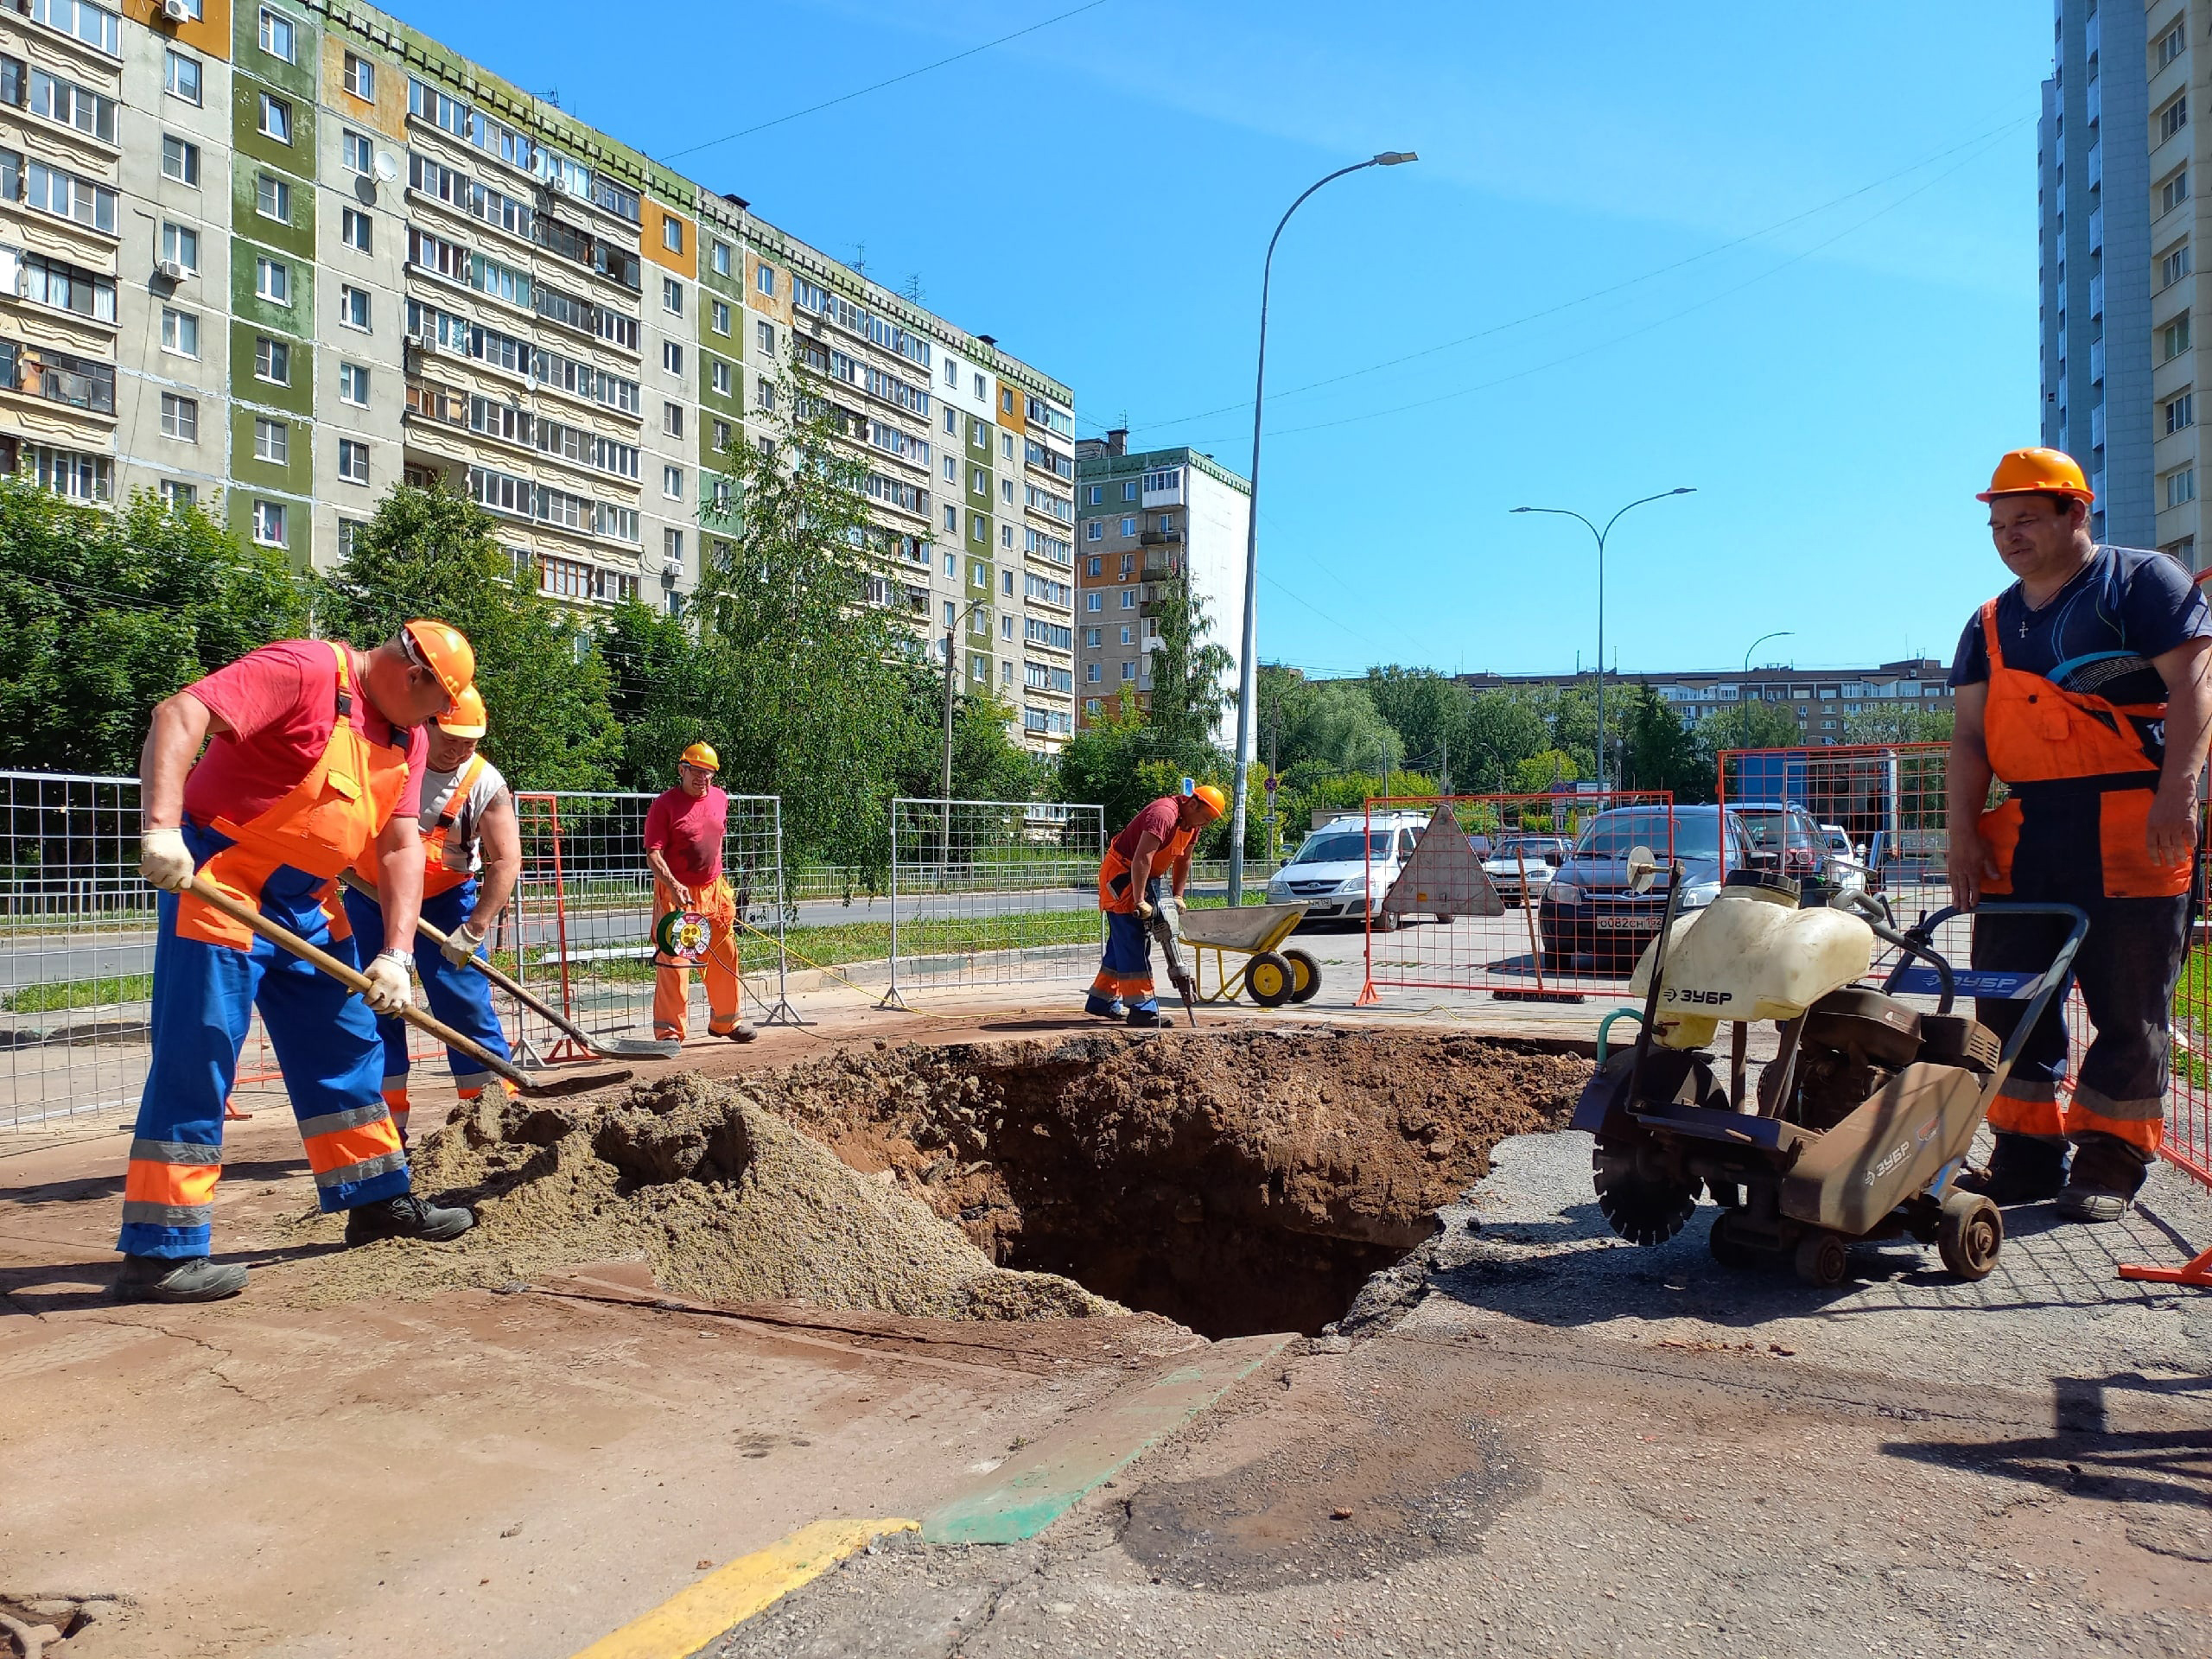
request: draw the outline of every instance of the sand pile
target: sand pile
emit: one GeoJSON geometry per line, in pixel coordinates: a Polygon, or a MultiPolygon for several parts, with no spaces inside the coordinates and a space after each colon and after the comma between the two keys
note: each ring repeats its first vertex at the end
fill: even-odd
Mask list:
{"type": "MultiPolygon", "coordinates": [[[[930,1209],[885,1181],[855,1171],[823,1145],[781,1121],[741,1090],[687,1073],[634,1085],[620,1096],[545,1103],[486,1096],[418,1144],[414,1157],[416,1191],[474,1205],[479,1224],[457,1243],[435,1248],[387,1243],[319,1260],[303,1270],[302,1299],[316,1304],[380,1293],[421,1294],[455,1285],[499,1286],[586,1263],[642,1255],[671,1293],[724,1302],[777,1300],[934,1318],[1083,1317],[1123,1312],[1065,1278],[1003,1269],[930,1209]]],[[[315,1217],[298,1227],[308,1237],[338,1236],[340,1218],[315,1217]]]]}

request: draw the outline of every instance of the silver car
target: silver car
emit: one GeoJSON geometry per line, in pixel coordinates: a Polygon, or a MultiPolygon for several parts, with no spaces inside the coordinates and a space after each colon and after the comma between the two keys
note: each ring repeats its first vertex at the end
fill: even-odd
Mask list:
{"type": "Polygon", "coordinates": [[[1541,895],[1557,868],[1572,855],[1572,843],[1569,838],[1547,836],[1509,835],[1494,839],[1484,857],[1484,870],[1502,899],[1510,905],[1529,902],[1541,895]]]}

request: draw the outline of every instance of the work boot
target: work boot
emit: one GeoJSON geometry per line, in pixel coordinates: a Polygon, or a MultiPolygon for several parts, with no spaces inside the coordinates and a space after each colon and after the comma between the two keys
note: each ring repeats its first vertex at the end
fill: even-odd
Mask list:
{"type": "Polygon", "coordinates": [[[1086,1014],[1117,1021],[1126,1019],[1128,1010],[1119,998],[1105,998],[1093,993],[1087,995],[1084,1008],[1086,1014]]]}
{"type": "Polygon", "coordinates": [[[437,1207],[410,1193],[359,1205],[348,1211],[345,1243],[350,1248],[388,1238],[404,1238],[426,1242],[447,1242],[457,1237],[474,1224],[474,1214],[465,1207],[437,1207]]]}
{"type": "Polygon", "coordinates": [[[711,1034],[724,1037],[736,1043],[747,1043],[754,1040],[758,1034],[757,1030],[741,1018],[734,1027],[726,1031],[713,1031],[710,1027],[711,1034]]]}
{"type": "Polygon", "coordinates": [[[2077,1137],[2071,1170],[2064,1186],[2056,1197],[2055,1209],[2066,1220],[2093,1224],[2121,1220],[2148,1174],[2143,1157],[2129,1144],[2114,1136],[2090,1132],[2077,1137]]]}
{"type": "Polygon", "coordinates": [[[1145,1005],[1130,1007],[1126,1014],[1126,1023],[1129,1027],[1154,1028],[1163,1025],[1162,1015],[1156,1006],[1145,1005]]]}
{"type": "Polygon", "coordinates": [[[2067,1179],[2067,1150],[2064,1143],[2056,1139],[1998,1131],[1990,1165],[1985,1169],[1970,1168],[1961,1174],[1956,1184],[1967,1191],[1980,1192],[2001,1208],[2051,1200],[2057,1197],[2067,1179]]]}
{"type": "Polygon", "coordinates": [[[223,1300],[240,1294],[247,1283],[248,1270],[240,1264],[215,1265],[208,1257],[165,1258],[127,1255],[111,1288],[114,1299],[124,1302],[196,1303],[223,1300]]]}

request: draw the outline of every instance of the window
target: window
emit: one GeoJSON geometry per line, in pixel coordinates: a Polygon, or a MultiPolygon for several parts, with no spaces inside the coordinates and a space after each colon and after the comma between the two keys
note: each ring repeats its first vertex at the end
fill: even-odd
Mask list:
{"type": "Polygon", "coordinates": [[[976,400],[982,401],[988,399],[985,377],[978,372],[972,376],[972,394],[976,400]]]}
{"type": "Polygon", "coordinates": [[[1127,501],[1135,501],[1139,499],[1139,484],[1137,480],[1128,480],[1124,482],[1122,488],[1122,500],[1127,501]]]}
{"type": "Polygon", "coordinates": [[[683,350],[681,344],[672,340],[664,342],[664,367],[669,372],[680,376],[683,370],[683,350]]]}
{"type": "Polygon", "coordinates": [[[291,223],[291,187],[289,183],[264,172],[257,176],[257,208],[261,216],[283,223],[291,223]]]}
{"type": "Polygon", "coordinates": [[[683,471],[680,467],[666,466],[664,469],[664,496],[669,499],[680,500],[683,498],[683,471]]]}
{"type": "Polygon", "coordinates": [[[664,310],[680,315],[683,309],[683,285],[679,280],[664,277],[663,282],[663,302],[664,310]]]}
{"type": "MultiPolygon", "coordinates": [[[[22,165],[22,197],[26,206],[111,234],[115,231],[117,196],[113,190],[40,162],[31,161],[22,165]]],[[[6,174],[12,175],[16,168],[14,152],[7,152],[6,174]]],[[[0,182],[0,197],[11,194],[12,177],[0,182]]]]}
{"type": "MultiPolygon", "coordinates": [[[[1085,522],[1085,539],[1090,541],[1103,540],[1103,520],[1093,519],[1085,522]]],[[[1096,565],[1098,562],[1095,558],[1092,562],[1093,569],[1091,574],[1097,574],[1096,565]]]]}
{"type": "Polygon", "coordinates": [[[712,327],[715,332],[726,335],[731,333],[731,311],[729,304],[726,302],[717,300],[712,302],[711,311],[712,327]]]}
{"type": "Polygon", "coordinates": [[[260,335],[257,338],[255,372],[257,378],[278,385],[289,385],[289,344],[260,335]]]}
{"type": "Polygon", "coordinates": [[[2164,360],[2170,360],[2188,350],[2190,344],[2190,315],[2185,312],[2163,326],[2160,332],[2164,360]]]}
{"type": "Polygon", "coordinates": [[[29,71],[28,99],[25,96],[24,79],[26,67],[16,59],[0,60],[0,102],[28,106],[32,112],[109,143],[115,143],[117,105],[113,99],[35,67],[29,71]]]}
{"type": "Polygon", "coordinates": [[[957,533],[957,508],[948,505],[943,508],[944,528],[949,533],[957,533]]]}
{"type": "Polygon", "coordinates": [[[165,221],[161,227],[161,259],[180,264],[188,273],[196,273],[200,269],[198,233],[195,229],[165,221]]]}
{"type": "Polygon", "coordinates": [[[1131,537],[1137,533],[1135,518],[1132,517],[1124,517],[1120,521],[1120,535],[1123,537],[1131,537]]]}
{"type": "Polygon", "coordinates": [[[257,461],[281,466],[289,463],[289,428],[285,422],[257,418],[254,423],[254,456],[257,461]]]}
{"type": "Polygon", "coordinates": [[[365,365],[341,361],[339,370],[339,391],[341,401],[359,407],[367,407],[369,401],[370,371],[365,365]]]}
{"type": "Polygon", "coordinates": [[[270,302],[289,307],[291,302],[290,268],[284,262],[261,256],[256,262],[256,296],[270,302]]]}
{"type": "Polygon", "coordinates": [[[2185,166],[2166,178],[2159,187],[2160,214],[2171,211],[2188,199],[2190,193],[2187,169],[2185,166]]]}
{"type": "Polygon", "coordinates": [[[959,461],[954,457],[949,454],[943,458],[944,475],[946,482],[957,484],[959,461]]]}
{"type": "Polygon", "coordinates": [[[32,302],[113,323],[117,320],[116,286],[114,280],[57,260],[28,253],[21,256],[22,297],[32,302]]]}
{"type": "Polygon", "coordinates": [[[187,442],[197,442],[198,405],[195,399],[175,394],[163,393],[161,401],[161,429],[163,435],[187,442]]]}
{"type": "Polygon", "coordinates": [[[733,373],[731,365],[727,362],[714,360],[710,366],[710,382],[713,391],[718,395],[727,397],[733,394],[733,373]]]}
{"type": "Polygon", "coordinates": [[[1130,661],[1123,661],[1119,666],[1119,677],[1122,682],[1126,683],[1132,682],[1135,678],[1135,664],[1130,661]]]}
{"type": "Polygon", "coordinates": [[[1011,479],[1001,479],[1002,502],[1010,506],[1014,500],[1014,486],[1011,479]]]}
{"type": "Polygon", "coordinates": [[[366,486],[370,481],[369,448],[366,442],[354,439],[340,438],[338,443],[338,472],[342,480],[366,486]]]}
{"type": "Polygon", "coordinates": [[[1096,684],[1100,682],[1102,675],[1101,665],[1095,662],[1085,664],[1085,683],[1096,684]]]}
{"type": "Polygon", "coordinates": [[[726,451],[730,445],[733,429],[731,422],[718,419],[713,423],[712,433],[714,448],[718,452],[726,451]]]}
{"type": "Polygon", "coordinates": [[[346,92],[362,101],[374,102],[375,95],[375,65],[348,50],[344,55],[342,84],[346,92]]]}
{"type": "Polygon", "coordinates": [[[671,402],[664,402],[664,432],[670,435],[682,437],[683,430],[683,409],[681,404],[671,402]]]}
{"type": "Polygon", "coordinates": [[[2177,21],[2157,42],[2157,62],[2158,69],[2163,69],[2182,54],[2186,45],[2186,26],[2184,21],[2177,21]]]}
{"type": "MultiPolygon", "coordinates": [[[[1013,546],[1013,527],[1008,524],[1001,524],[1001,544],[1003,549],[1011,550],[1013,546]]],[[[1009,575],[1008,582],[1012,581],[1009,575]]]]}
{"type": "Polygon", "coordinates": [[[373,252],[371,217],[365,213],[351,207],[341,210],[341,240],[345,245],[365,253],[373,252]]]}
{"type": "Polygon", "coordinates": [[[2194,425],[2193,391],[2186,391],[2164,403],[2164,431],[2170,435],[2194,425]]]}
{"type": "Polygon", "coordinates": [[[712,269],[716,274],[727,276],[731,274],[733,266],[733,250],[731,245],[718,239],[712,244],[710,260],[712,269]]]}
{"type": "Polygon", "coordinates": [[[1096,556],[1090,556],[1087,561],[1087,575],[1091,577],[1099,577],[1103,571],[1103,559],[1096,556]]]}
{"type": "Polygon", "coordinates": [[[2180,506],[2196,499],[2196,492],[2193,467],[2183,467],[2169,474],[2165,480],[2165,505],[2170,508],[2180,506]]]}
{"type": "Polygon", "coordinates": [[[199,318],[195,314],[174,308],[163,308],[162,320],[162,345],[164,351],[184,357],[196,359],[199,354],[199,318]]]}
{"type": "Polygon", "coordinates": [[[1133,644],[1134,629],[1132,625],[1123,624],[1120,630],[1120,643],[1125,646],[1133,644]]]}
{"type": "Polygon", "coordinates": [[[341,285],[339,319],[341,326],[366,332],[371,329],[371,296],[366,290],[349,285],[341,285]]]}
{"type": "Polygon", "coordinates": [[[164,505],[173,512],[182,512],[195,506],[197,500],[196,486],[176,480],[163,479],[160,485],[160,494],[164,505]]]}
{"type": "Polygon", "coordinates": [[[262,50],[288,63],[295,61],[294,31],[292,22],[270,10],[264,7],[259,12],[259,43],[262,50]]]}
{"type": "Polygon", "coordinates": [[[196,188],[199,182],[200,152],[197,145],[174,135],[163,134],[162,170],[164,177],[176,182],[196,188]]]}
{"type": "Polygon", "coordinates": [[[2160,551],[2175,559],[2187,569],[2194,570],[2194,536],[2184,536],[2173,542],[2162,544],[2160,551]]]}
{"type": "Polygon", "coordinates": [[[984,515],[978,513],[970,513],[970,540],[976,542],[983,543],[988,541],[988,526],[984,515]]]}
{"type": "Polygon", "coordinates": [[[756,268],[756,285],[758,291],[766,296],[772,296],[777,293],[776,274],[775,270],[764,263],[756,268]]]}
{"type": "Polygon", "coordinates": [[[288,101],[267,92],[259,93],[258,130],[261,133],[287,145],[292,143],[293,108],[288,101]]]}
{"type": "MultiPolygon", "coordinates": [[[[9,10],[29,12],[35,19],[114,56],[121,56],[119,19],[114,11],[83,0],[31,0],[28,5],[18,1],[9,10]]],[[[194,16],[199,16],[198,4],[194,5],[194,16]]]]}
{"type": "Polygon", "coordinates": [[[776,351],[776,331],[773,324],[765,321],[757,321],[756,326],[756,342],[760,353],[772,357],[776,351]]]}
{"type": "Polygon", "coordinates": [[[172,48],[167,48],[164,54],[164,89],[167,93],[195,105],[202,103],[202,66],[199,60],[172,48]]]}
{"type": "Polygon", "coordinates": [[[1136,608],[1138,590],[1134,588],[1124,588],[1120,592],[1120,607],[1126,610],[1133,610],[1136,608]]]}
{"type": "Polygon", "coordinates": [[[1088,486],[1087,504],[1093,505],[1102,505],[1103,500],[1103,486],[1094,484],[1088,486]]]}
{"type": "Polygon", "coordinates": [[[349,130],[342,130],[341,134],[341,163],[346,170],[365,176],[372,173],[373,162],[372,143],[365,135],[349,130]]]}
{"type": "Polygon", "coordinates": [[[281,547],[286,545],[286,509],[283,505],[257,499],[254,503],[252,513],[252,538],[258,544],[281,547]]]}
{"type": "Polygon", "coordinates": [[[662,238],[664,249],[669,251],[681,253],[683,247],[683,223],[672,216],[664,215],[662,223],[662,238]]]}
{"type": "Polygon", "coordinates": [[[2187,96],[2185,92],[2177,96],[2161,109],[2157,117],[2160,143],[2171,139],[2188,124],[2187,96]]]}
{"type": "Polygon", "coordinates": [[[1096,590],[1085,594],[1085,611],[1097,613],[1103,609],[1103,594],[1096,590]]]}
{"type": "Polygon", "coordinates": [[[2185,241],[2164,254],[2160,262],[2159,288],[2171,286],[2192,272],[2191,245],[2185,241]]]}

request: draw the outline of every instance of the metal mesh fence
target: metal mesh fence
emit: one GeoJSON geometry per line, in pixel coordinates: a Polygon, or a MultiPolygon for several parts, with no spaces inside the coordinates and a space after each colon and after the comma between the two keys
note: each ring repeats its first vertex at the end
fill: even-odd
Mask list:
{"type": "Polygon", "coordinates": [[[1084,977],[1095,971],[1104,933],[1096,900],[1096,877],[1105,843],[1103,808],[1096,805],[900,798],[893,800],[887,938],[890,980],[881,1006],[904,1008],[907,994],[1084,977]]]}
{"type": "Polygon", "coordinates": [[[1723,752],[1718,758],[1718,798],[1742,830],[1724,844],[1725,857],[1835,887],[1859,887],[1888,897],[1900,917],[1947,902],[1947,745],[1932,743],[1723,752]]]}
{"type": "Polygon", "coordinates": [[[1713,866],[1715,808],[1677,808],[1664,791],[1376,798],[1360,813],[1317,831],[1271,883],[1271,894],[1307,902],[1309,918],[1349,920],[1365,928],[1365,1004],[1391,988],[1491,994],[1498,999],[1551,999],[1618,992],[1656,931],[1666,905],[1666,867],[1679,852],[1692,887],[1717,880],[1713,866]],[[1625,867],[1628,853],[1649,846],[1661,872],[1647,892],[1636,893],[1625,867]]]}

